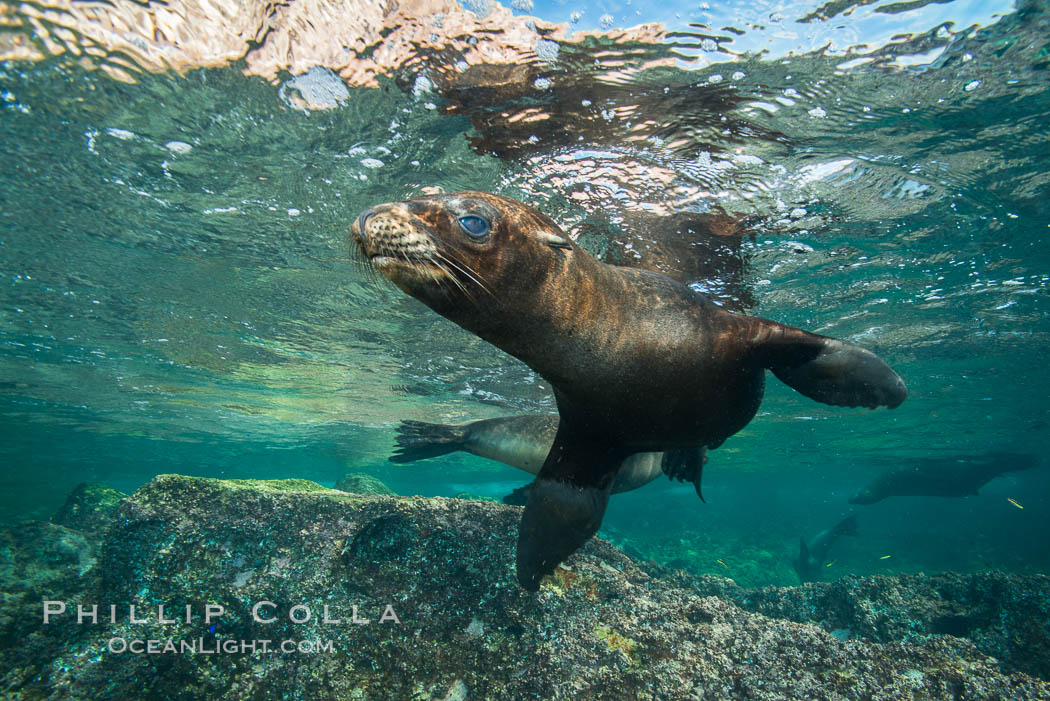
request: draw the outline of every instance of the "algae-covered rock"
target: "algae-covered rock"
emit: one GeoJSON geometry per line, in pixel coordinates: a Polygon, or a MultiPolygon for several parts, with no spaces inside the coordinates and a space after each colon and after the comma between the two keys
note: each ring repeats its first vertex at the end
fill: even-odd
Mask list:
{"type": "Polygon", "coordinates": [[[820,698],[1047,698],[1050,685],[1022,674],[1006,675],[968,640],[944,635],[911,642],[840,639],[814,625],[771,618],[647,574],[610,544],[594,538],[534,594],[517,587],[513,568],[519,508],[478,501],[353,495],[308,484],[221,481],[170,475],[156,478],[123,502],[98,551],[97,583],[69,596],[74,603],[118,604],[117,621],[82,625],[38,626],[34,636],[51,640],[31,661],[22,657],[6,690],[33,697],[92,699],[186,698],[549,699],[820,698]],[[129,650],[156,640],[158,654],[134,654],[129,650]],[[192,644],[209,654],[165,652],[192,644]],[[129,619],[129,603],[144,622],[129,619]]]}
{"type": "Polygon", "coordinates": [[[997,659],[1005,671],[1018,671],[1050,681],[1050,577],[1039,575],[1017,575],[998,572],[975,573],[911,574],[863,577],[848,575],[833,582],[811,582],[801,586],[746,589],[727,579],[668,571],[649,565],[650,573],[691,588],[702,594],[729,600],[747,610],[770,617],[817,625],[841,638],[861,638],[880,643],[925,639],[938,634],[970,639],[981,652],[997,659]]]}
{"type": "Polygon", "coordinates": [[[95,531],[108,525],[112,520],[121,502],[127,495],[100,483],[81,483],[74,488],[63,505],[51,519],[52,523],[82,531],[95,531]]]}
{"type": "Polygon", "coordinates": [[[42,600],[74,600],[93,595],[97,588],[99,540],[90,533],[76,531],[53,523],[35,521],[0,529],[0,691],[18,691],[39,673],[42,665],[69,651],[86,632],[69,620],[57,621],[46,629],[42,627],[42,600]]]}
{"type": "Polygon", "coordinates": [[[334,488],[341,491],[358,494],[366,494],[396,496],[396,493],[378,479],[369,475],[361,473],[346,473],[336,484],[334,488]]]}
{"type": "Polygon", "coordinates": [[[454,498],[458,499],[478,501],[484,501],[496,503],[501,503],[501,501],[495,497],[479,495],[469,492],[460,492],[455,495],[454,498]]]}

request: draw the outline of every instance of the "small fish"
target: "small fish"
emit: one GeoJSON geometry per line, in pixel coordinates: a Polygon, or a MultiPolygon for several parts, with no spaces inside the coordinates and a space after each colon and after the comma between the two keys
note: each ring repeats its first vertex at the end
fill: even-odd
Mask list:
{"type": "Polygon", "coordinates": [[[832,561],[828,561],[825,565],[826,568],[830,567],[837,561],[833,560],[830,560],[832,561]]]}
{"type": "Polygon", "coordinates": [[[1024,507],[1018,503],[1018,502],[1011,498],[1007,498],[1008,501],[1019,509],[1024,509],[1024,507]]]}
{"type": "Polygon", "coordinates": [[[716,562],[717,562],[723,566],[724,568],[729,569],[728,565],[721,559],[717,559],[716,562]]]}
{"type": "Polygon", "coordinates": [[[885,555],[878,558],[881,560],[883,560],[891,558],[891,555],[885,555]]]}

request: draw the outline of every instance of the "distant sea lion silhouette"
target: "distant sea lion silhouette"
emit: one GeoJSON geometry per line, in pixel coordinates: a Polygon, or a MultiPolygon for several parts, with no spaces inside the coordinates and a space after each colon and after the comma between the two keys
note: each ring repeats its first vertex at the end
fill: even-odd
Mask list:
{"type": "Polygon", "coordinates": [[[730,313],[688,287],[657,273],[602,264],[577,245],[548,217],[517,201],[484,192],[464,192],[379,205],[362,213],[350,227],[353,240],[372,265],[397,286],[452,321],[526,363],[552,385],[560,418],[555,440],[531,488],[519,527],[516,562],[518,582],[530,591],[599,529],[620,464],[633,453],[684,451],[675,474],[693,482],[700,469],[699,448],[715,448],[753,419],[763,395],[766,368],[796,390],[818,401],[841,406],[897,407],[908,394],[903,380],[870,350],[767,320],[730,313]]]}
{"type": "Polygon", "coordinates": [[[1027,454],[1001,453],[989,453],[977,456],[966,455],[953,458],[921,459],[906,467],[890,470],[880,475],[849,499],[851,504],[865,505],[872,504],[892,496],[964,497],[977,495],[980,488],[991,480],[1004,474],[1031,469],[1040,464],[1035,456],[1027,454]]]}
{"type": "MultiPolygon", "coordinates": [[[[458,425],[439,424],[408,420],[402,421],[397,430],[397,448],[389,460],[396,463],[406,463],[434,457],[461,450],[506,464],[535,475],[540,471],[556,437],[559,420],[558,415],[524,415],[480,420],[458,425]]],[[[665,467],[665,462],[679,457],[680,450],[672,453],[652,452],[636,453],[624,459],[616,472],[612,488],[613,494],[635,490],[664,474],[673,475],[676,471],[673,466],[665,467]]],[[[526,504],[529,488],[527,484],[503,498],[504,503],[522,505],[526,504]]],[[[693,486],[702,500],[698,474],[693,486]]],[[[702,467],[705,448],[701,447],[699,461],[702,467]]]]}
{"type": "Polygon", "coordinates": [[[857,536],[857,515],[851,514],[844,518],[832,528],[822,530],[808,544],[804,538],[800,538],[800,550],[798,559],[793,561],[794,569],[803,583],[817,579],[827,563],[829,550],[841,536],[857,536]]]}

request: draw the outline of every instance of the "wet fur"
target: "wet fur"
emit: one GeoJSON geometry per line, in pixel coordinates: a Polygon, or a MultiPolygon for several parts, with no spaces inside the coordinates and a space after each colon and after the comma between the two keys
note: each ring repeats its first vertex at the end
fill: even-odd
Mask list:
{"type": "Polygon", "coordinates": [[[585,542],[599,526],[618,466],[632,453],[716,447],[751,421],[762,399],[766,368],[799,391],[825,403],[852,406],[897,406],[907,394],[903,381],[870,351],[764,319],[730,313],[684,285],[657,273],[605,265],[574,244],[549,217],[519,202],[488,193],[466,192],[380,205],[355,222],[351,231],[360,249],[394,284],[447,318],[529,365],[552,385],[561,417],[554,443],[534,483],[518,536],[518,575],[523,587],[537,589],[540,579],[585,542]],[[491,224],[485,240],[472,240],[457,223],[462,216],[482,216],[491,224]]]}

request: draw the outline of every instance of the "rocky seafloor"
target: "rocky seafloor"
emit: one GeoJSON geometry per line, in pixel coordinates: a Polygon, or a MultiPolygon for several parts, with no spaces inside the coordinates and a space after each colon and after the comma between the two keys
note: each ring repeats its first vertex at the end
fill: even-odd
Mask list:
{"type": "Polygon", "coordinates": [[[691,575],[632,560],[608,543],[595,538],[532,594],[516,586],[513,564],[519,508],[482,501],[353,494],[302,481],[225,481],[163,474],[126,498],[102,486],[81,485],[51,522],[29,522],[0,530],[0,682],[4,698],[39,699],[723,699],[1050,698],[1050,577],[999,574],[874,577],[782,588],[742,589],[729,580],[691,575]],[[77,606],[98,605],[98,622],[77,621],[77,606]],[[44,604],[55,613],[43,623],[44,604]],[[192,643],[198,651],[171,651],[192,643]]]}

